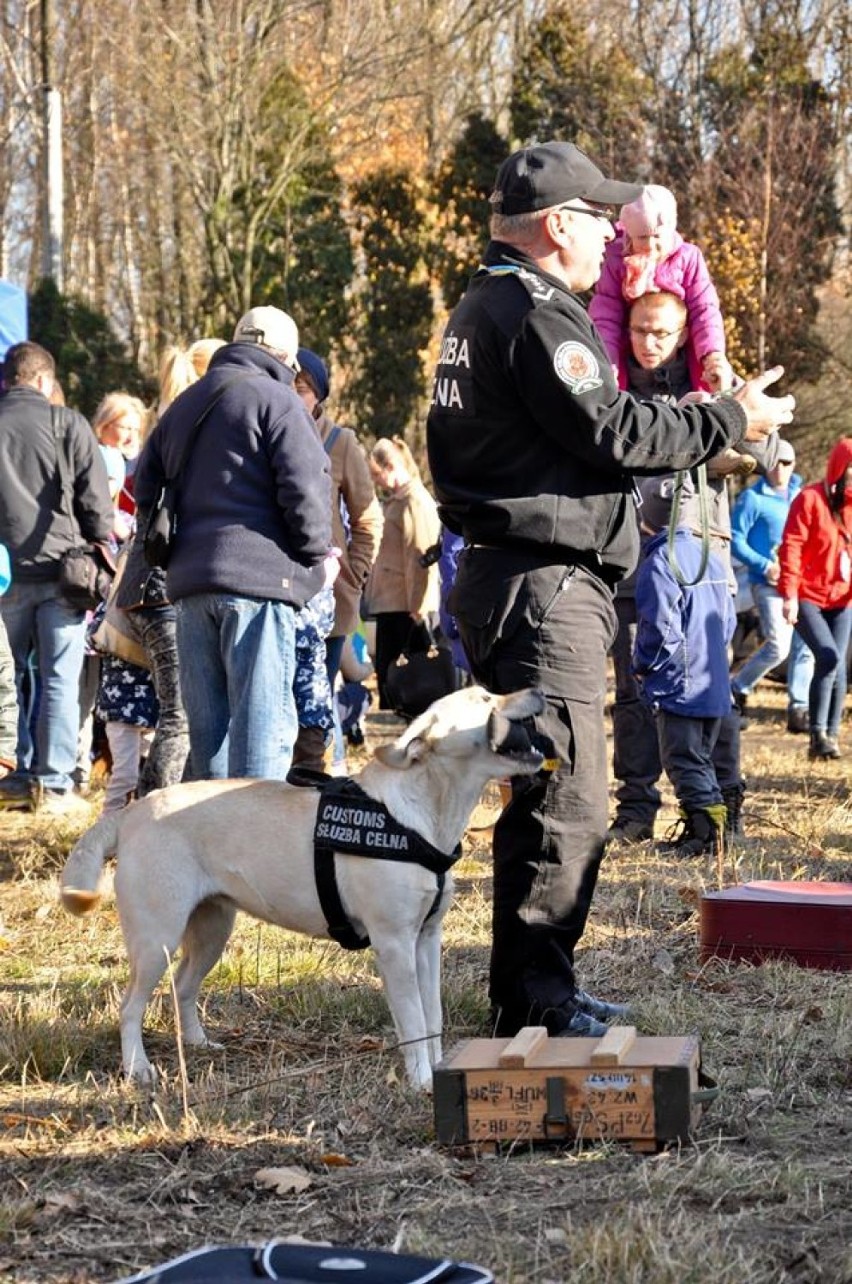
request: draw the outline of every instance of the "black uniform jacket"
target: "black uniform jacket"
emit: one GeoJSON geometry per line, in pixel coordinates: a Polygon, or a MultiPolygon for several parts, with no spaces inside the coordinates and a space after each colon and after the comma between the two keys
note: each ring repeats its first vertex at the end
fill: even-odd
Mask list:
{"type": "Polygon", "coordinates": [[[744,438],[746,415],[731,398],[682,409],[636,399],[618,389],[606,351],[580,300],[554,277],[542,273],[520,250],[495,241],[450,319],[443,338],[428,421],[429,464],[444,524],[473,544],[530,550],[558,562],[583,564],[612,585],[634,566],[638,550],[631,473],[654,474],[689,468],[744,438]]]}

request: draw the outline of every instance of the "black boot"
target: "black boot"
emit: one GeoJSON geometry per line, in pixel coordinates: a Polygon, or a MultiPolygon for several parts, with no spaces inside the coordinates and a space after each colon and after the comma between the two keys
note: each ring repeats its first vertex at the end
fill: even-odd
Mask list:
{"type": "Polygon", "coordinates": [[[38,778],[17,773],[10,773],[0,781],[0,810],[18,810],[37,811],[42,800],[43,794],[41,782],[38,778]]]}
{"type": "Polygon", "coordinates": [[[722,796],[726,809],[726,815],[724,827],[726,839],[744,838],[744,830],[742,822],[742,813],[745,785],[741,782],[739,785],[731,786],[722,790],[722,796]]]}
{"type": "Polygon", "coordinates": [[[658,845],[660,853],[679,857],[718,854],[721,849],[726,816],[726,806],[721,803],[681,812],[680,823],[683,827],[679,833],[673,833],[670,839],[658,845]]]}
{"type": "Polygon", "coordinates": [[[809,760],[828,760],[841,758],[841,753],[837,741],[827,736],[825,732],[812,730],[810,734],[810,741],[808,753],[809,760]]]}
{"type": "Polygon", "coordinates": [[[807,708],[798,706],[788,708],[787,723],[787,731],[791,734],[807,734],[809,731],[809,712],[807,708]]]}

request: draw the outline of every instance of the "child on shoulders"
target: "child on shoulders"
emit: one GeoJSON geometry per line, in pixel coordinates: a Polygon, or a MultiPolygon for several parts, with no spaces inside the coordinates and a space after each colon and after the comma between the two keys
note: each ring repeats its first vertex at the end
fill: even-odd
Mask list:
{"type": "Polygon", "coordinates": [[[629,315],[632,302],[645,294],[662,291],[682,299],[688,311],[688,337],[686,349],[692,386],[716,393],[725,391],[733,385],[733,371],[725,355],[725,335],[719,300],[700,247],[684,239],[677,230],[677,206],[673,194],[663,186],[649,184],[637,200],[621,208],[617,226],[621,234],[607,245],[602,271],[588,310],[611,357],[621,388],[626,387],[626,358],[629,351],[629,315]]]}

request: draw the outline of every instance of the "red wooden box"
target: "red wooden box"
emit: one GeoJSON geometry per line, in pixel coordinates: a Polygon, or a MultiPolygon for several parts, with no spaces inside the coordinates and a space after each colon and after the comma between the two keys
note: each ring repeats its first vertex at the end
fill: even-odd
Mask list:
{"type": "Polygon", "coordinates": [[[714,956],[758,962],[770,958],[785,958],[807,967],[845,971],[852,970],[852,883],[756,881],[703,895],[701,903],[701,957],[703,962],[714,956]]]}

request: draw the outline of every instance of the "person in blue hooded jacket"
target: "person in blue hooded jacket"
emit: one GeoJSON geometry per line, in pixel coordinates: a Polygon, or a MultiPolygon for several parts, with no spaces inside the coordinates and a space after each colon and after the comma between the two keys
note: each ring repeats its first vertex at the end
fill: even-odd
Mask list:
{"type": "Polygon", "coordinates": [[[784,618],[782,597],[777,587],[780,570],[778,552],[791,502],[802,486],[802,477],[794,472],[795,454],[792,444],[784,439],[779,441],[778,457],[774,467],[739,495],[731,514],[732,552],[746,568],[753,599],[758,612],[763,642],[738,671],[731,682],[734,699],[741,713],[745,711],[748,698],[761,678],[783,661],[788,660],[787,690],[788,694],[787,730],[793,733],[808,732],[808,695],[813,669],[813,655],[784,618]]]}
{"type": "MultiPolygon", "coordinates": [[[[731,700],[727,649],[734,632],[736,617],[726,568],[718,554],[708,549],[705,564],[701,542],[684,523],[676,526],[671,548],[667,529],[675,494],[675,478],[671,476],[640,481],[642,529],[649,535],[636,579],[637,625],[633,666],[644,699],[654,712],[662,762],[678,799],[683,829],[676,839],[660,848],[682,857],[718,851],[727,810],[713,764],[713,750],[731,700]]],[[[685,474],[682,495],[693,487],[685,474]]]]}

